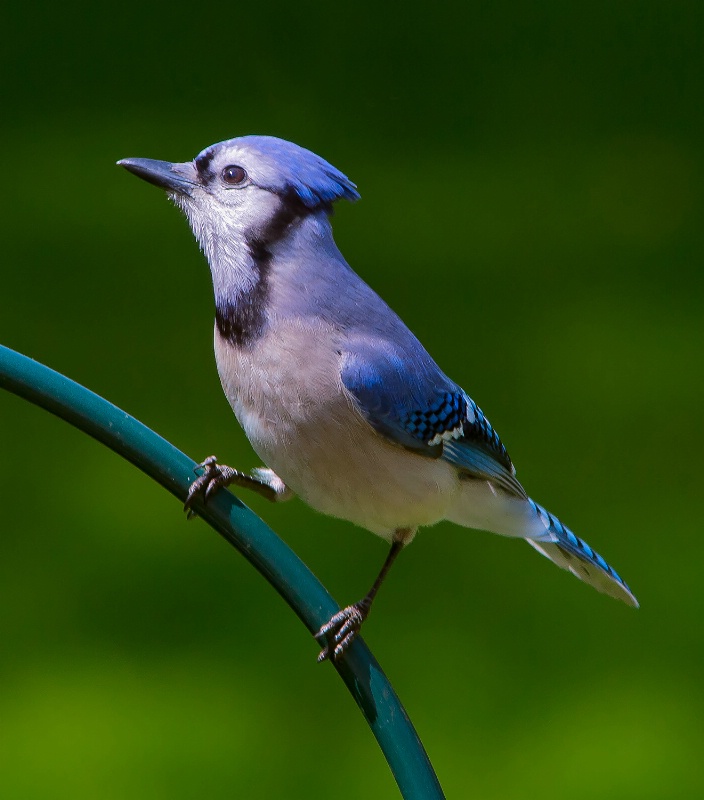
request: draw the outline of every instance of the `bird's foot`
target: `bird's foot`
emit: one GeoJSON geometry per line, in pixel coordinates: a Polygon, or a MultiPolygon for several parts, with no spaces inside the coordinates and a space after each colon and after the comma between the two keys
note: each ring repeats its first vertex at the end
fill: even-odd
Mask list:
{"type": "Polygon", "coordinates": [[[253,471],[253,475],[247,474],[226,465],[218,464],[216,456],[210,456],[197,466],[195,472],[202,472],[190,485],[184,508],[189,519],[196,515],[192,505],[200,498],[205,504],[219,489],[233,484],[256,491],[267,499],[273,502],[289,499],[293,494],[279,477],[271,470],[267,468],[258,468],[253,471]]]}
{"type": "Polygon", "coordinates": [[[356,636],[369,613],[371,604],[364,600],[343,609],[332,617],[315,635],[316,640],[321,644],[325,641],[325,645],[319,654],[317,659],[318,663],[328,660],[337,661],[345,652],[356,636]]]}

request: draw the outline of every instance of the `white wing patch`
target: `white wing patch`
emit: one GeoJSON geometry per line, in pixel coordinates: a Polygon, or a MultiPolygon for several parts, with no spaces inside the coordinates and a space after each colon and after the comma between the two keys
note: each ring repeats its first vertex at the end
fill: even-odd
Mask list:
{"type": "Polygon", "coordinates": [[[438,433],[430,439],[427,443],[430,446],[434,446],[444,442],[460,438],[463,434],[463,424],[460,424],[453,429],[438,433]]]}

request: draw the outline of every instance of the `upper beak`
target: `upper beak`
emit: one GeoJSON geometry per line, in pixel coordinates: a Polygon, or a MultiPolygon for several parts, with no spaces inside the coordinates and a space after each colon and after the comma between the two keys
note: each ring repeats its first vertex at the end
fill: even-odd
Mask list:
{"type": "Polygon", "coordinates": [[[116,163],[146,181],[169,191],[190,195],[193,187],[197,185],[195,168],[191,162],[178,163],[142,158],[126,158],[116,163]]]}

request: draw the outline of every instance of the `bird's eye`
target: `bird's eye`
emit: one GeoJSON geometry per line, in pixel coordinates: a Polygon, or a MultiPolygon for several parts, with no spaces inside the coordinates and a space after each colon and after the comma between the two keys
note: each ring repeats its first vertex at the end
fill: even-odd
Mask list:
{"type": "Polygon", "coordinates": [[[229,165],[222,170],[222,178],[224,182],[230,185],[240,185],[247,179],[247,173],[242,167],[234,165],[229,165]]]}

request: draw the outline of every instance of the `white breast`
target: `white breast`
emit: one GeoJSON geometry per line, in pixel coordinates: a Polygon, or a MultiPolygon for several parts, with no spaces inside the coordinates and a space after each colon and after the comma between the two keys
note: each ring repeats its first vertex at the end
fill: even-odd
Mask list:
{"type": "Polygon", "coordinates": [[[276,326],[276,334],[268,333],[247,352],[233,347],[215,333],[216,360],[223,388],[238,419],[258,456],[301,498],[320,512],[347,519],[389,539],[396,529],[432,524],[445,517],[461,487],[454,468],[443,461],[425,458],[384,440],[363,418],[340,381],[340,352],[335,331],[297,321],[276,326]]]}

